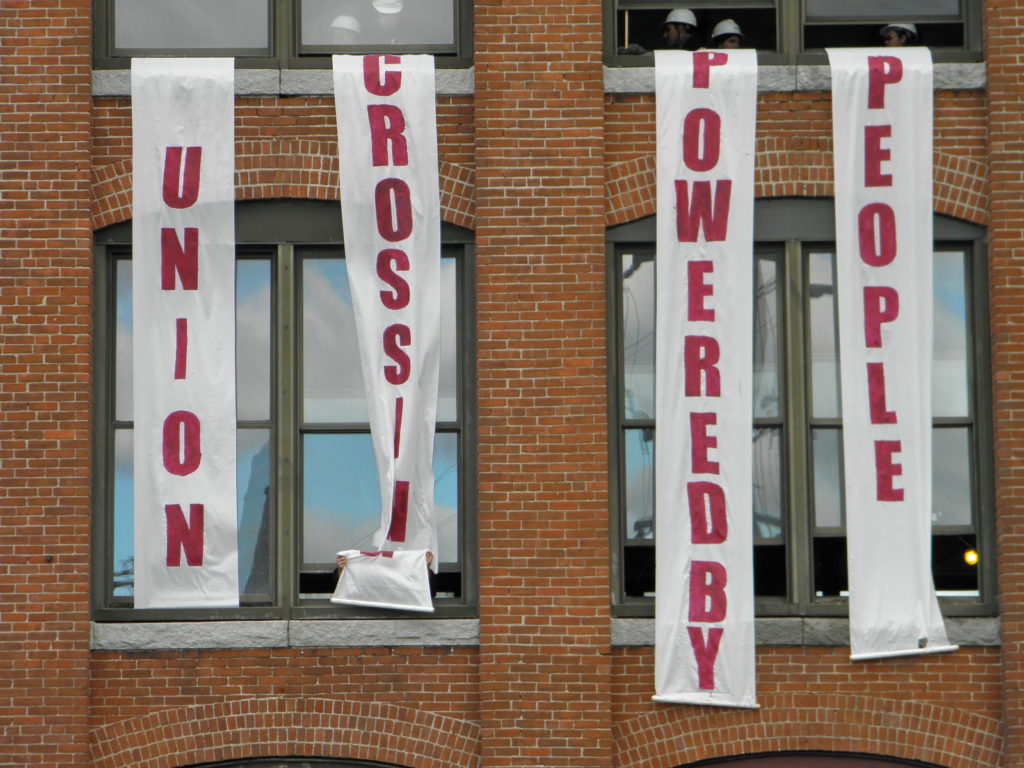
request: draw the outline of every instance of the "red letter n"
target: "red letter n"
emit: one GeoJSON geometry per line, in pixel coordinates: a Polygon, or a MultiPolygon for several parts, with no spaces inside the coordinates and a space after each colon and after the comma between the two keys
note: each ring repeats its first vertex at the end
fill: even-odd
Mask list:
{"type": "Polygon", "coordinates": [[[198,290],[198,228],[185,228],[185,243],[183,248],[174,228],[161,228],[161,290],[175,290],[175,274],[177,274],[183,290],[198,290]]]}
{"type": "Polygon", "coordinates": [[[168,504],[165,508],[167,536],[166,565],[170,567],[179,567],[181,563],[181,554],[183,550],[188,566],[202,566],[204,546],[204,504],[190,504],[189,520],[187,523],[181,506],[168,504]]]}
{"type": "Polygon", "coordinates": [[[724,241],[726,237],[731,193],[731,180],[717,180],[713,201],[711,190],[710,181],[694,181],[692,200],[689,193],[689,182],[678,179],[675,183],[676,193],[677,236],[678,242],[697,242],[699,230],[703,227],[705,242],[724,241]]]}

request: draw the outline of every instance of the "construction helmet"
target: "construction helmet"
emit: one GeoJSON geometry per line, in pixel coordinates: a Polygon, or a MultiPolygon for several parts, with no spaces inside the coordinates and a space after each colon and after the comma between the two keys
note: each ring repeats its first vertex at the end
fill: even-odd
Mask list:
{"type": "Polygon", "coordinates": [[[879,32],[880,35],[884,37],[889,31],[893,30],[901,32],[908,35],[910,39],[916,39],[918,35],[915,24],[906,22],[895,22],[884,26],[879,32]]]}
{"type": "Polygon", "coordinates": [[[697,21],[693,12],[689,9],[681,8],[670,11],[662,25],[674,23],[687,25],[695,29],[697,28],[697,21]]]}
{"type": "Polygon", "coordinates": [[[730,36],[734,35],[743,38],[744,36],[738,24],[733,19],[724,19],[716,24],[711,35],[712,41],[720,37],[730,36]]]}
{"type": "Polygon", "coordinates": [[[340,15],[333,19],[331,26],[332,30],[344,30],[358,34],[361,34],[361,26],[359,22],[355,17],[347,15],[340,15]]]}

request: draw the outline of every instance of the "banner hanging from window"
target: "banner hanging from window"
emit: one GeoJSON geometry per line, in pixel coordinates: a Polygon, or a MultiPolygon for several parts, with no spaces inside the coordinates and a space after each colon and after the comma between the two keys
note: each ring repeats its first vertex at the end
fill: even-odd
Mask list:
{"type": "Polygon", "coordinates": [[[340,604],[380,608],[399,609],[422,612],[434,612],[428,577],[428,559],[426,550],[415,550],[376,552],[364,552],[348,549],[337,554],[346,558],[346,566],[342,571],[331,601],[340,604]]]}
{"type": "MultiPolygon", "coordinates": [[[[435,108],[434,62],[430,55],[333,56],[345,253],[381,491],[381,523],[374,542],[377,550],[428,550],[433,553],[433,570],[438,567],[432,462],[440,359],[440,213],[435,108]]],[[[343,548],[356,542],[338,542],[343,548]]]]}
{"type": "Polygon", "coordinates": [[[133,316],[135,608],[223,607],[238,605],[236,467],[234,184],[234,60],[194,59],[133,59],[131,74],[133,148],[133,316]]]}
{"type": "Polygon", "coordinates": [[[851,658],[861,659],[956,650],[947,640],[931,574],[931,430],[932,292],[932,64],[928,48],[907,48],[894,53],[893,49],[828,49],[832,77],[838,303],[851,645],[851,658]]]}
{"type": "Polygon", "coordinates": [[[756,708],[754,664],[754,611],[752,569],[752,355],[754,147],[757,74],[755,51],[697,52],[657,51],[656,56],[657,147],[656,364],[656,582],[655,701],[756,708]]]}

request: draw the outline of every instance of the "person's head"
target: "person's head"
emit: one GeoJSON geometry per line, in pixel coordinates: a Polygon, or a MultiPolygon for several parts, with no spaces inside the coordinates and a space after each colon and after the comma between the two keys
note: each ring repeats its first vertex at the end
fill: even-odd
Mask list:
{"type": "Polygon", "coordinates": [[[694,37],[697,30],[696,16],[689,9],[681,8],[670,11],[662,25],[662,37],[669,48],[685,48],[694,37]]]}
{"type": "Polygon", "coordinates": [[[916,26],[912,23],[897,22],[888,24],[880,30],[880,34],[884,39],[884,44],[889,47],[898,47],[913,44],[917,38],[917,31],[916,26]]]}
{"type": "Polygon", "coordinates": [[[712,32],[711,39],[713,48],[726,49],[734,49],[742,47],[742,43],[744,36],[738,24],[733,19],[725,19],[716,24],[712,32]]]}
{"type": "Polygon", "coordinates": [[[332,35],[334,42],[339,45],[350,45],[358,43],[361,35],[361,26],[358,20],[352,16],[344,15],[339,15],[331,22],[332,35]]]}

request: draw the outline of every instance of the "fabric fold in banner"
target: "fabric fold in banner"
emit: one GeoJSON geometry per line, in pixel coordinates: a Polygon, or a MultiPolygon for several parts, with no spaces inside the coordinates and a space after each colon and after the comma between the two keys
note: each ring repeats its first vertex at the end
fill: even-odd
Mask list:
{"type": "Polygon", "coordinates": [[[346,550],[337,553],[346,558],[347,564],[340,577],[335,591],[331,599],[332,603],[356,606],[408,610],[423,612],[433,612],[429,583],[426,550],[413,550],[390,552],[362,552],[355,550],[346,550]]]}
{"type": "Polygon", "coordinates": [[[333,56],[345,253],[382,498],[381,521],[374,543],[379,550],[430,550],[434,569],[438,566],[432,461],[440,359],[440,217],[433,58],[429,56],[333,56]]]}
{"type": "Polygon", "coordinates": [[[238,605],[236,461],[234,185],[234,60],[229,59],[133,59],[131,74],[133,150],[133,316],[135,608],[227,607],[238,605]]]}
{"type": "Polygon", "coordinates": [[[927,48],[828,49],[833,88],[837,278],[850,617],[851,658],[858,659],[951,651],[936,596],[931,571],[932,462],[931,458],[932,292],[932,61],[927,48]]]}
{"type": "Polygon", "coordinates": [[[657,52],[655,56],[657,123],[657,183],[658,205],[656,273],[657,291],[656,329],[656,500],[657,520],[655,678],[655,701],[755,708],[752,522],[752,358],[754,147],[757,73],[755,51],[657,52]]]}

